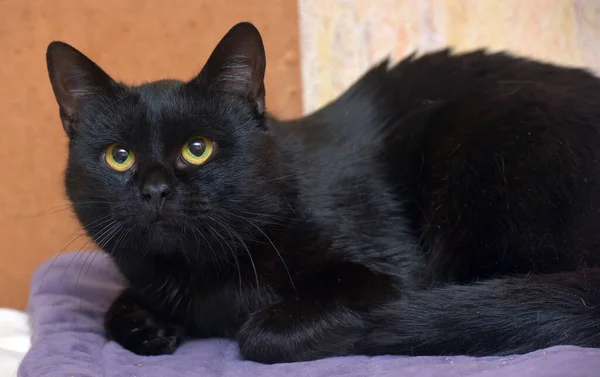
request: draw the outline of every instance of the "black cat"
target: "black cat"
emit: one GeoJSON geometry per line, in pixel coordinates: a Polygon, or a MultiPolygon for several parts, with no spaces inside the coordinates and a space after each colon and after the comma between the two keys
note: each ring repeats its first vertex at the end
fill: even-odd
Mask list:
{"type": "Polygon", "coordinates": [[[200,74],[189,82],[165,80],[132,87],[115,81],[81,53],[60,41],[49,44],[47,64],[64,127],[71,141],[65,187],[79,221],[102,249],[112,256],[132,286],[116,300],[105,316],[108,335],[129,350],[143,355],[172,354],[185,336],[237,338],[243,358],[268,363],[297,361],[352,354],[459,354],[482,355],[521,353],[560,344],[600,347],[600,80],[584,70],[559,67],[499,53],[474,52],[458,56],[446,51],[406,59],[390,69],[386,62],[372,69],[336,101],[313,114],[291,122],[280,122],[265,114],[265,57],[260,34],[249,22],[235,25],[217,46],[200,74]]]}

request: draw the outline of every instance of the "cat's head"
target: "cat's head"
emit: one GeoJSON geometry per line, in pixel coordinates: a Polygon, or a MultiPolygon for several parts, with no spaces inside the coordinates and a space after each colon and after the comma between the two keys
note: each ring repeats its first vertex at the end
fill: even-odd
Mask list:
{"type": "Polygon", "coordinates": [[[69,138],[69,155],[65,181],[67,194],[79,220],[100,247],[114,255],[122,252],[169,253],[184,251],[191,253],[188,258],[207,256],[239,237],[249,237],[281,215],[284,201],[278,150],[265,119],[265,91],[264,87],[265,57],[262,40],[256,28],[248,23],[240,23],[233,27],[222,39],[199,74],[188,82],[164,80],[131,87],[115,81],[97,65],[73,47],[60,42],[52,42],[47,49],[47,61],[50,79],[59,107],[63,126],[69,138]]]}

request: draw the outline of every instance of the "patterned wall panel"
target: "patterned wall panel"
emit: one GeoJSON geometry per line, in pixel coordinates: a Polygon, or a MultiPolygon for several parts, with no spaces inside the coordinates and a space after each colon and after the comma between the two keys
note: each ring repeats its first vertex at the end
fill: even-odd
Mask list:
{"type": "Polygon", "coordinates": [[[485,47],[494,50],[508,50],[519,54],[570,65],[586,66],[600,73],[600,1],[594,0],[395,0],[299,0],[304,112],[312,111],[335,97],[373,64],[388,56],[399,59],[415,51],[424,52],[449,46],[461,51],[485,47]]]}

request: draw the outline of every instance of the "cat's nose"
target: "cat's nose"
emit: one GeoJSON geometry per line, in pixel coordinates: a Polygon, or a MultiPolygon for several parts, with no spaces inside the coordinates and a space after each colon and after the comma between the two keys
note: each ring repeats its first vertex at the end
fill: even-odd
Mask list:
{"type": "Polygon", "coordinates": [[[146,179],[141,189],[141,193],[143,198],[151,203],[153,207],[157,208],[161,207],[165,199],[169,196],[172,191],[172,187],[169,183],[166,178],[162,173],[158,172],[152,172],[146,179]]]}

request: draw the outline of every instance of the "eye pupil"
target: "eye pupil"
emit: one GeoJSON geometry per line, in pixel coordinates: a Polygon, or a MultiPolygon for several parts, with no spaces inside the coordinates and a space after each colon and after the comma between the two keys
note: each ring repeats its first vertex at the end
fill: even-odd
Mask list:
{"type": "Polygon", "coordinates": [[[189,150],[194,156],[198,157],[202,156],[206,149],[206,145],[204,141],[200,139],[198,139],[190,142],[188,146],[189,150]]]}
{"type": "Polygon", "coordinates": [[[112,152],[112,157],[115,162],[119,164],[122,164],[127,161],[127,160],[129,156],[129,152],[125,149],[120,147],[116,147],[112,152]]]}

